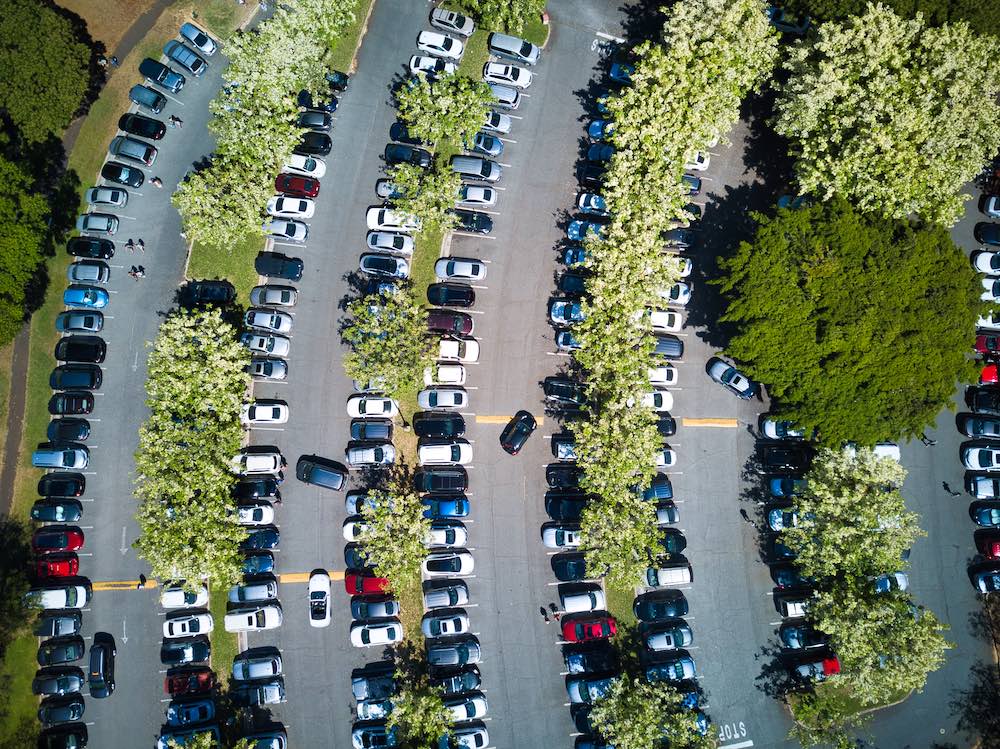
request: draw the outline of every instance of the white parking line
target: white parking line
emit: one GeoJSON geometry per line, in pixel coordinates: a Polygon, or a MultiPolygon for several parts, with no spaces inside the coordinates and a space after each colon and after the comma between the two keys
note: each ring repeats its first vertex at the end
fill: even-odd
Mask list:
{"type": "Polygon", "coordinates": [[[481,285],[473,285],[471,286],[473,289],[488,290],[489,287],[481,285]]]}
{"type": "Polygon", "coordinates": [[[512,165],[508,163],[500,162],[498,162],[500,166],[504,167],[505,168],[512,168],[512,165]]]}
{"type": "Polygon", "coordinates": [[[467,236],[473,238],[485,239],[486,240],[495,241],[497,237],[486,236],[478,234],[463,232],[459,231],[455,231],[454,234],[458,236],[467,236]]]}
{"type": "Polygon", "coordinates": [[[516,144],[517,142],[518,141],[512,139],[508,139],[497,136],[499,141],[506,143],[512,144],[516,144]]]}
{"type": "Polygon", "coordinates": [[[619,44],[623,44],[625,40],[611,35],[603,32],[595,32],[595,35],[600,38],[615,42],[619,44]]]}

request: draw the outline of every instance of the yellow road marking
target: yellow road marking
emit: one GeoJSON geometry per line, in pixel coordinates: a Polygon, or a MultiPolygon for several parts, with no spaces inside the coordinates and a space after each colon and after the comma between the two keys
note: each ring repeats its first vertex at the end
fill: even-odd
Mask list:
{"type": "MultiPolygon", "coordinates": [[[[513,418],[513,415],[477,415],[475,418],[476,423],[487,424],[505,424],[513,418]]],[[[542,426],[544,423],[544,416],[538,415],[534,415],[534,417],[538,426],[542,426]]]]}
{"type": "MultiPolygon", "coordinates": [[[[302,572],[300,573],[285,573],[278,576],[279,582],[284,583],[307,583],[312,572],[302,572]]],[[[344,571],[327,570],[332,580],[343,580],[344,576],[344,571]]]]}
{"type": "Polygon", "coordinates": [[[739,424],[738,420],[734,418],[682,418],[681,422],[683,426],[700,427],[737,428],[739,424]]]}
{"type": "MultiPolygon", "coordinates": [[[[154,589],[160,585],[156,579],[147,579],[144,585],[140,585],[140,580],[106,581],[92,582],[92,591],[99,591],[154,589]]],[[[303,583],[308,582],[311,573],[307,572],[288,573],[277,575],[280,583],[303,583]]],[[[344,571],[327,570],[332,580],[344,580],[344,571]]]]}

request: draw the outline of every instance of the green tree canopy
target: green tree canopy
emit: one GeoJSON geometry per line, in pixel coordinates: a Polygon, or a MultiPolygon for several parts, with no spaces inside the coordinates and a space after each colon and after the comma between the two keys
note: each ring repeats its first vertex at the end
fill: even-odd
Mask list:
{"type": "Polygon", "coordinates": [[[89,67],[91,51],[77,36],[70,21],[55,9],[38,0],[8,0],[0,17],[0,68],[3,72],[3,84],[0,88],[0,109],[4,109],[23,137],[30,141],[41,141],[52,135],[58,135],[66,128],[81,105],[89,83],[89,67]]]}
{"type": "Polygon", "coordinates": [[[388,176],[402,196],[393,199],[393,207],[402,214],[419,218],[423,231],[446,230],[456,226],[457,218],[453,212],[462,182],[461,175],[450,168],[449,164],[443,163],[430,170],[425,170],[412,164],[397,164],[389,170],[388,176]]]}
{"type": "Polygon", "coordinates": [[[411,135],[436,145],[449,137],[459,143],[470,141],[482,127],[490,106],[496,101],[487,83],[462,75],[446,75],[433,82],[423,75],[419,75],[406,81],[396,92],[397,107],[401,121],[405,123],[411,135]]]}
{"type": "Polygon", "coordinates": [[[919,434],[951,398],[958,383],[973,381],[975,374],[968,357],[969,335],[982,308],[978,279],[965,256],[942,227],[914,228],[903,222],[855,212],[845,200],[836,199],[806,208],[779,211],[777,217],[756,216],[759,226],[754,241],[742,243],[735,256],[721,262],[726,277],[717,282],[730,302],[723,319],[739,328],[726,349],[754,378],[767,384],[777,412],[809,429],[817,427],[824,443],[834,445],[850,439],[865,444],[919,434]]]}
{"type": "MultiPolygon", "coordinates": [[[[897,14],[905,18],[912,18],[921,13],[929,25],[940,25],[948,22],[953,23],[964,21],[975,31],[981,34],[996,34],[1000,28],[1000,4],[978,0],[880,0],[881,4],[891,9],[897,14]]],[[[864,14],[871,0],[787,0],[785,6],[793,11],[808,14],[814,22],[845,19],[864,14]]]]}
{"type": "Polygon", "coordinates": [[[412,490],[405,481],[395,481],[390,491],[382,490],[372,490],[367,494],[372,501],[362,507],[361,514],[365,526],[358,541],[362,553],[380,576],[387,578],[395,590],[406,589],[412,580],[419,580],[421,565],[427,554],[425,544],[430,532],[430,520],[423,516],[423,506],[419,495],[412,490]]]}
{"type": "Polygon", "coordinates": [[[545,0],[462,0],[461,4],[464,9],[475,17],[480,25],[489,29],[501,31],[513,34],[518,34],[522,32],[527,22],[533,17],[538,17],[545,8],[545,0]]]}
{"type": "Polygon", "coordinates": [[[397,683],[399,687],[392,697],[392,710],[386,718],[387,727],[397,729],[402,746],[414,749],[422,749],[426,747],[436,747],[441,737],[450,735],[452,728],[451,712],[445,708],[443,701],[443,691],[438,687],[431,686],[426,675],[415,676],[397,670],[397,683]]]}
{"type": "Polygon", "coordinates": [[[847,197],[860,209],[904,219],[912,214],[950,226],[962,215],[964,196],[957,194],[1000,148],[1000,39],[974,35],[964,23],[926,29],[921,19],[903,19],[884,6],[871,4],[863,15],[821,25],[815,35],[793,46],[784,65],[790,76],[779,88],[775,129],[791,141],[798,180],[803,193],[815,192],[825,198],[837,193],[847,197]]]}

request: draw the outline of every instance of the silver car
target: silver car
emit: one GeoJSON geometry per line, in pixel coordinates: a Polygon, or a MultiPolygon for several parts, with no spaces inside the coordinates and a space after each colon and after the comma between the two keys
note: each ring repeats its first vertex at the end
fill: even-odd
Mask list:
{"type": "Polygon", "coordinates": [[[391,465],[395,459],[395,448],[390,442],[384,443],[377,443],[363,444],[350,447],[346,450],[347,462],[354,466],[368,466],[391,465]]]}
{"type": "Polygon", "coordinates": [[[463,184],[459,192],[459,203],[465,206],[484,207],[491,207],[496,204],[497,196],[497,191],[491,187],[463,184]]]}
{"type": "Polygon", "coordinates": [[[296,289],[290,286],[278,285],[261,285],[253,288],[249,297],[251,305],[258,306],[272,306],[291,307],[295,305],[297,300],[297,293],[296,289]]]}
{"type": "Polygon", "coordinates": [[[282,333],[290,331],[292,327],[292,317],[286,313],[264,308],[252,308],[245,313],[244,323],[247,327],[259,329],[274,333],[282,333]]]}
{"type": "Polygon", "coordinates": [[[235,659],[232,668],[233,678],[238,681],[249,681],[274,677],[282,674],[282,660],[280,654],[275,651],[273,654],[248,655],[246,652],[235,659]]]}
{"type": "Polygon", "coordinates": [[[283,357],[288,355],[290,348],[290,340],[283,336],[260,334],[262,333],[247,332],[241,335],[241,343],[251,351],[276,356],[283,357]]]}
{"type": "Polygon", "coordinates": [[[441,30],[458,34],[464,37],[470,37],[474,31],[475,27],[474,22],[469,18],[459,13],[442,8],[435,8],[430,15],[430,21],[431,25],[441,30]]]}
{"type": "Polygon", "coordinates": [[[64,333],[84,332],[94,333],[102,331],[104,318],[102,313],[95,311],[90,312],[76,311],[67,311],[59,314],[56,319],[55,326],[57,332],[64,333]]]}
{"type": "Polygon", "coordinates": [[[76,224],[76,228],[81,232],[93,232],[110,235],[116,234],[119,226],[119,219],[114,215],[103,213],[87,213],[78,217],[76,224]]]}
{"type": "Polygon", "coordinates": [[[182,43],[175,40],[171,40],[164,46],[163,51],[166,56],[177,63],[197,77],[203,75],[207,68],[207,63],[198,54],[182,43]]]}
{"type": "Polygon", "coordinates": [[[424,604],[427,609],[441,608],[465,605],[469,602],[469,593],[467,585],[462,581],[450,581],[445,585],[435,587],[424,593],[424,604]]]}
{"type": "Polygon", "coordinates": [[[230,603],[239,603],[265,601],[273,599],[277,597],[277,582],[272,579],[255,582],[251,582],[241,585],[236,585],[232,587],[229,593],[228,599],[230,603]]]}
{"type": "Polygon", "coordinates": [[[106,283],[110,277],[110,268],[105,262],[98,260],[81,260],[74,263],[67,267],[67,278],[72,283],[106,283]]]}
{"type": "Polygon", "coordinates": [[[108,205],[118,207],[124,207],[128,201],[128,192],[122,188],[104,187],[93,187],[86,191],[85,198],[88,203],[95,205],[108,205]]]}
{"type": "Polygon", "coordinates": [[[487,113],[482,128],[487,131],[500,134],[508,134],[512,126],[512,119],[509,115],[502,113],[491,111],[487,113]]]}

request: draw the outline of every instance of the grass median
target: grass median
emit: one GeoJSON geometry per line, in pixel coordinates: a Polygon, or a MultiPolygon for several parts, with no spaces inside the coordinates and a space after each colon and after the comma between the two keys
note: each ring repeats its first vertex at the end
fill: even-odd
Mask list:
{"type": "Polygon", "coordinates": [[[216,673],[220,683],[226,683],[227,675],[231,673],[233,661],[239,652],[237,634],[224,631],[224,619],[227,612],[228,594],[227,590],[218,586],[212,586],[210,593],[210,599],[209,604],[214,623],[214,629],[210,635],[211,647],[211,664],[216,673]]]}
{"type": "Polygon", "coordinates": [[[192,279],[228,279],[237,290],[237,305],[245,306],[249,304],[249,293],[257,281],[258,277],[254,264],[256,256],[264,248],[264,239],[261,235],[249,233],[228,247],[222,247],[195,242],[192,248],[186,275],[192,279]]]}
{"type": "Polygon", "coordinates": [[[353,22],[345,28],[341,37],[334,45],[330,54],[330,68],[344,72],[352,72],[353,61],[362,36],[367,24],[368,18],[375,0],[361,0],[358,4],[353,22]]]}

